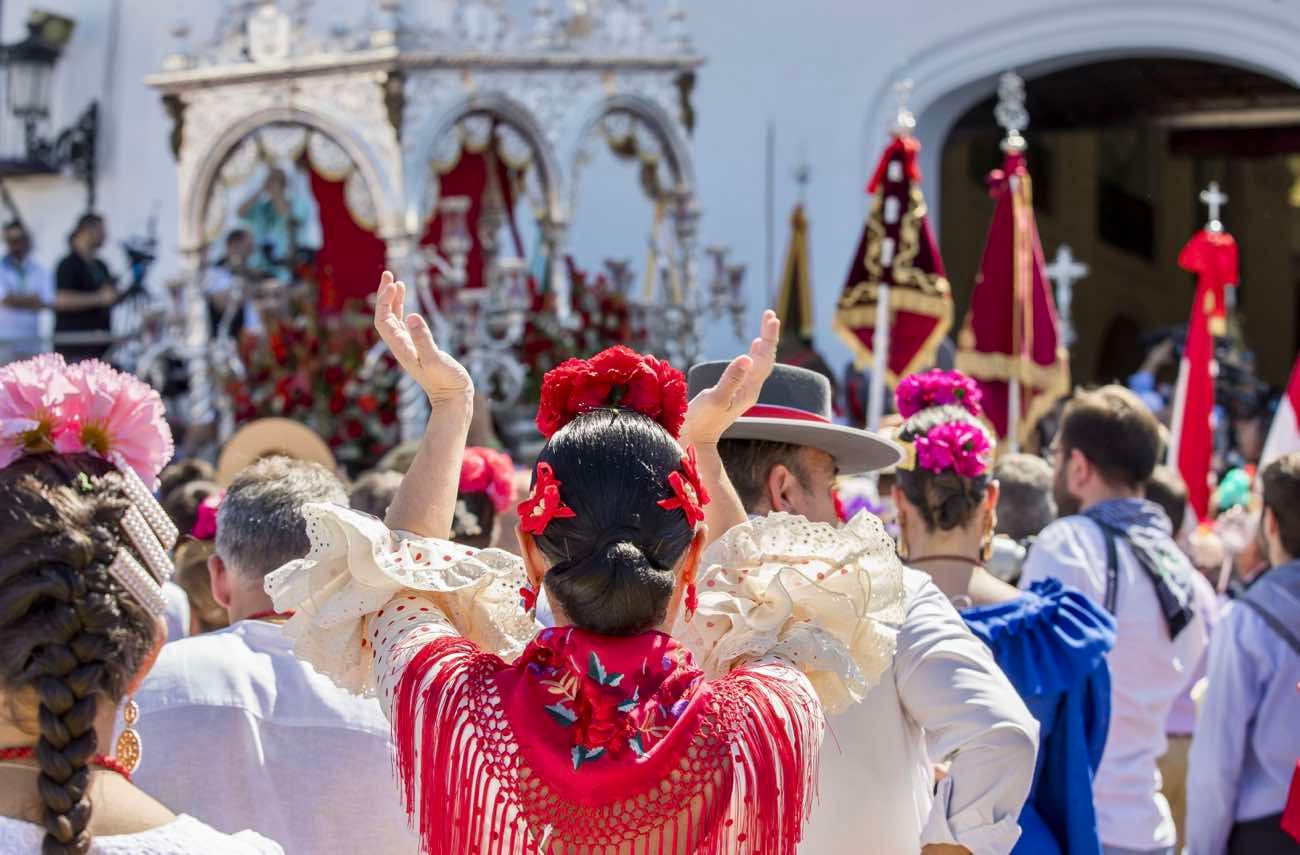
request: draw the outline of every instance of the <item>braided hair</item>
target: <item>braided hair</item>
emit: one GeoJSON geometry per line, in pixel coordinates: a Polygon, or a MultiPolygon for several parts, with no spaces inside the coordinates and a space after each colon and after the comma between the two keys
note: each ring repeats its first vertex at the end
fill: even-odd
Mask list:
{"type": "Polygon", "coordinates": [[[32,722],[24,707],[36,706],[38,789],[43,809],[43,855],[84,855],[91,845],[88,760],[100,750],[94,726],[101,699],[115,706],[145,662],[160,631],[159,623],[107,571],[125,540],[119,522],[129,506],[121,477],[109,463],[90,455],[37,454],[25,456],[0,471],[0,686],[6,691],[15,720],[32,722]]]}

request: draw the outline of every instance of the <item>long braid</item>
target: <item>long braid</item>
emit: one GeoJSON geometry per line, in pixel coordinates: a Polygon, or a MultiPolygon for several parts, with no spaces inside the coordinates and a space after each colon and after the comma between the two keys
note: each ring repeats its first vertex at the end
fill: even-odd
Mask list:
{"type": "Polygon", "coordinates": [[[84,855],[91,845],[88,760],[99,750],[95,724],[100,702],[115,703],[143,661],[156,629],[153,620],[106,571],[123,542],[119,522],[127,506],[117,474],[96,457],[44,455],[23,459],[0,472],[0,646],[0,680],[10,689],[34,691],[39,733],[36,755],[41,771],[37,785],[43,807],[44,855],[84,855]],[[81,472],[94,480],[78,479],[81,472]]]}

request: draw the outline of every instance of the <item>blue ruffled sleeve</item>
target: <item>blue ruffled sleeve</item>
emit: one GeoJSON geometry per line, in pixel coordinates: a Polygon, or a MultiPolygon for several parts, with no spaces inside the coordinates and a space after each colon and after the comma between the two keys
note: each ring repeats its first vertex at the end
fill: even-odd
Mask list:
{"type": "Polygon", "coordinates": [[[1104,748],[1110,713],[1110,677],[1105,657],[1115,642],[1114,618],[1076,590],[1050,578],[1035,582],[1014,601],[966,610],[963,615],[973,633],[989,646],[993,655],[1040,724],[1040,746],[1034,785],[1021,817],[1024,832],[1013,853],[1046,852],[1101,853],[1093,799],[1078,799],[1079,792],[1091,792],[1092,780],[1104,748]]]}

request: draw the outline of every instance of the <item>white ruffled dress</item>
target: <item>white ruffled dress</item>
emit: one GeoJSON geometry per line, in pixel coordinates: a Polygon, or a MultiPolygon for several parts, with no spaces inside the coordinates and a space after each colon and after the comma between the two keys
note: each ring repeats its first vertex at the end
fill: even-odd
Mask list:
{"type": "MultiPolygon", "coordinates": [[[[699,608],[691,621],[680,621],[671,634],[689,650],[709,680],[746,670],[781,683],[784,696],[775,701],[793,733],[810,734],[807,767],[791,773],[812,777],[823,726],[822,710],[837,711],[862,698],[890,665],[903,612],[902,567],[880,522],[865,513],[840,529],[777,513],[732,529],[706,552],[699,578],[699,608]]],[[[443,540],[413,537],[391,531],[377,519],[338,506],[315,504],[304,509],[312,546],[308,555],[268,575],[265,587],[278,610],[295,612],[284,628],[297,654],[349,691],[376,695],[390,718],[404,671],[420,651],[436,640],[462,635],[481,650],[512,663],[542,628],[521,609],[519,592],[526,579],[521,559],[500,550],[477,551],[443,540]]],[[[430,674],[466,666],[463,654],[435,664],[430,674]]],[[[420,784],[406,781],[408,794],[420,784]]]]}

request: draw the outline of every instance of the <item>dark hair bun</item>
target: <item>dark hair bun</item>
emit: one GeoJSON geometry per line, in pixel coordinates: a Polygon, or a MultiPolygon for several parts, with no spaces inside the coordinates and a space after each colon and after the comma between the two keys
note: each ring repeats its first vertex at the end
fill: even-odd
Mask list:
{"type": "Polygon", "coordinates": [[[675,569],[695,533],[682,511],[663,509],[658,503],[673,496],[667,476],[681,468],[682,449],[664,427],[644,415],[626,410],[608,408],[582,413],[552,436],[538,460],[551,466],[560,485],[561,500],[576,513],[572,518],[553,518],[535,542],[553,564],[544,579],[547,592],[575,626],[605,635],[632,635],[657,627],[664,619],[675,581],[675,569]]]}
{"type": "MultiPolygon", "coordinates": [[[[898,485],[910,502],[918,508],[927,527],[947,531],[966,525],[984,500],[990,478],[988,473],[973,477],[966,477],[951,469],[936,473],[919,466],[911,470],[898,470],[896,478],[898,485]]],[[[899,438],[907,442],[913,442],[939,425],[952,423],[969,424],[985,429],[975,417],[961,407],[947,405],[922,410],[906,421],[900,431],[899,438]]]]}

